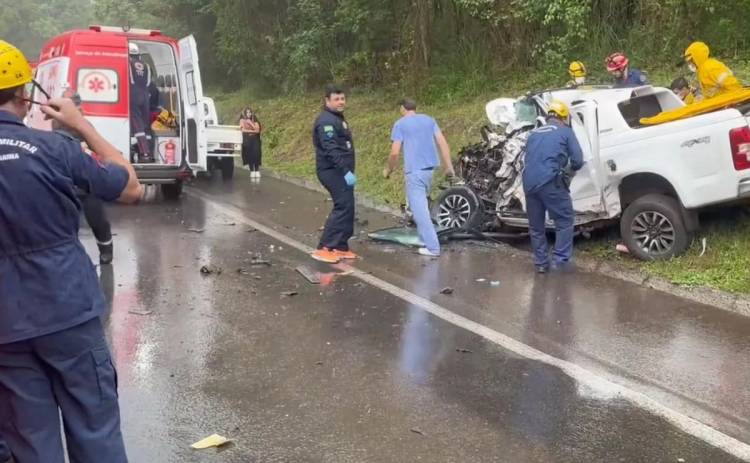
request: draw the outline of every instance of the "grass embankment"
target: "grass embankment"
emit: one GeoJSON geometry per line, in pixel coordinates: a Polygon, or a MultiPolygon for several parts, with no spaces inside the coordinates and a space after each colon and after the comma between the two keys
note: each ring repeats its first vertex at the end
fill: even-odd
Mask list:
{"type": "MultiPolygon", "coordinates": [[[[617,239],[616,231],[612,230],[582,244],[579,248],[583,254],[607,260],[615,260],[629,267],[685,286],[705,286],[737,293],[750,293],[750,215],[744,211],[728,210],[709,216],[690,251],[682,257],[664,262],[643,263],[618,254],[613,250],[617,239]],[[708,245],[705,252],[701,257],[703,237],[708,245]]],[[[311,125],[321,106],[320,96],[299,96],[257,100],[248,92],[241,91],[216,97],[220,113],[226,116],[238,114],[242,106],[251,103],[266,127],[263,139],[264,155],[264,166],[280,173],[303,178],[315,178],[314,157],[311,145],[311,125]]],[[[397,95],[381,93],[361,93],[353,92],[349,95],[347,118],[353,130],[357,152],[358,192],[396,207],[404,202],[402,172],[385,181],[381,175],[390,147],[389,135],[392,125],[399,116],[396,106],[397,95]]],[[[461,98],[421,105],[420,110],[435,117],[449,141],[454,155],[462,146],[479,141],[479,129],[487,122],[483,107],[487,101],[498,96],[519,95],[521,88],[542,88],[525,80],[503,90],[496,90],[469,98],[461,98]]],[[[653,73],[652,80],[664,84],[668,79],[668,71],[653,73]]],[[[750,67],[743,67],[738,74],[750,83],[750,67]]]]}

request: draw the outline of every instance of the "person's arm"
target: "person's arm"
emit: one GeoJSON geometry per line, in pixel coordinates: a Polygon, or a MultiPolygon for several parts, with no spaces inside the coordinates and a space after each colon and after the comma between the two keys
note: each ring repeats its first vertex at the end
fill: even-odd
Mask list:
{"type": "Polygon", "coordinates": [[[448,143],[446,139],[441,130],[438,127],[434,135],[434,136],[440,152],[443,164],[444,171],[447,177],[451,177],[455,176],[455,172],[452,161],[450,153],[450,148],[448,143]]]}
{"type": "Polygon", "coordinates": [[[394,140],[392,143],[391,150],[388,158],[387,165],[384,170],[383,174],[385,178],[389,178],[392,173],[395,169],[397,164],[402,146],[402,142],[399,140],[394,140]]]}
{"type": "Polygon", "coordinates": [[[332,122],[320,121],[316,127],[317,137],[323,150],[324,156],[330,160],[342,173],[344,175],[350,171],[345,165],[344,156],[346,154],[346,150],[342,148],[336,140],[336,127],[332,122]]]}
{"type": "MultiPolygon", "coordinates": [[[[132,203],[137,201],[142,197],[143,189],[138,180],[134,169],[130,162],[123,157],[122,153],[101,136],[96,130],[83,116],[72,100],[64,98],[53,98],[45,105],[40,108],[47,116],[76,131],[83,139],[92,151],[96,152],[103,163],[118,166],[127,172],[127,181],[117,200],[124,203],[132,203]]],[[[80,152],[93,163],[97,163],[82,151],[80,152]]]]}
{"type": "Polygon", "coordinates": [[[568,152],[570,163],[571,169],[576,172],[582,168],[584,163],[582,150],[576,136],[571,128],[567,143],[568,152]]]}

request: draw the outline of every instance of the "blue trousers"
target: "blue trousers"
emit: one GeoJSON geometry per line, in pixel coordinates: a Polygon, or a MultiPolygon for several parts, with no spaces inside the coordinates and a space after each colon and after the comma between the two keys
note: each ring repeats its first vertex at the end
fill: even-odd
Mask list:
{"type": "Polygon", "coordinates": [[[355,205],[354,189],[346,184],[343,174],[337,169],[318,171],[318,179],[330,194],[333,201],[333,208],[326,222],[318,247],[345,251],[349,250],[348,242],[354,233],[355,205]]]}
{"type": "Polygon", "coordinates": [[[61,414],[69,457],[73,463],[126,463],[127,459],[120,427],[116,374],[106,342],[101,322],[98,318],[72,328],[49,335],[9,344],[0,344],[0,434],[6,441],[18,463],[65,463],[60,425],[61,414]]]}
{"type": "Polygon", "coordinates": [[[420,170],[408,173],[405,177],[406,182],[405,186],[407,199],[415,221],[420,239],[428,250],[434,253],[440,253],[440,245],[436,231],[430,215],[428,197],[430,193],[433,176],[433,170],[420,170]]]}
{"type": "Polygon", "coordinates": [[[554,222],[556,234],[555,245],[553,253],[553,263],[557,265],[563,265],[572,260],[573,252],[574,222],[574,213],[570,193],[563,187],[552,181],[533,193],[526,193],[526,199],[527,213],[529,221],[531,242],[533,249],[534,264],[538,266],[549,266],[549,246],[547,240],[545,223],[547,213],[554,222]]]}
{"type": "Polygon", "coordinates": [[[5,461],[9,460],[11,456],[10,451],[7,446],[4,440],[0,437],[0,463],[4,463],[5,461]]]}

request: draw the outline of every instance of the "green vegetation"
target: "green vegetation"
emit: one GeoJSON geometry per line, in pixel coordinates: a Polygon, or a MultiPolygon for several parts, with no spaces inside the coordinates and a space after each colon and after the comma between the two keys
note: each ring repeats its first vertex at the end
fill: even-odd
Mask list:
{"type": "MultiPolygon", "coordinates": [[[[359,163],[360,192],[396,206],[404,200],[400,177],[385,181],[379,176],[389,148],[388,133],[397,116],[395,101],[406,94],[419,100],[422,110],[437,118],[454,150],[479,139],[479,128],[485,123],[484,104],[493,97],[518,95],[529,90],[558,86],[567,80],[566,66],[573,59],[585,61],[592,82],[606,82],[602,59],[612,51],[627,51],[633,66],[648,72],[652,82],[664,85],[687,70],[672,67],[692,39],[706,40],[714,55],[728,62],[743,81],[750,84],[750,40],[746,32],[750,11],[746,0],[63,0],[0,0],[0,37],[15,43],[31,56],[36,56],[44,40],[61,31],[94,23],[160,29],[171,36],[195,35],[200,47],[203,76],[226,119],[233,119],[243,105],[253,104],[265,125],[266,165],[280,172],[301,177],[314,176],[310,126],[321,104],[319,90],[325,82],[338,81],[351,88],[348,117],[355,132],[359,163]]],[[[697,245],[685,256],[670,262],[642,264],[614,254],[614,241],[600,238],[584,245],[584,253],[616,260],[681,284],[710,286],[737,292],[750,292],[749,262],[750,224],[746,217],[715,221],[701,232],[709,244],[703,257],[697,245]]]]}

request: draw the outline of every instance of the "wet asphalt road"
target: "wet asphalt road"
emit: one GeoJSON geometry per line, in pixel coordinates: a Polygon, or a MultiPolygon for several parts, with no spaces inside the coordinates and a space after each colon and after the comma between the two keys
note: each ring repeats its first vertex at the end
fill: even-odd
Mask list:
{"type": "MultiPolygon", "coordinates": [[[[741,461],[637,403],[587,386],[551,364],[528,358],[431,313],[416,304],[330,266],[314,263],[302,252],[253,229],[245,219],[254,220],[304,244],[313,245],[330,204],[322,196],[267,178],[256,186],[239,177],[231,184],[214,179],[197,182],[179,202],[110,208],[116,234],[114,266],[101,269],[102,284],[113,305],[107,324],[118,371],[124,430],[131,462],[616,462],[724,462],[741,461]],[[188,445],[215,432],[235,440],[222,450],[192,451],[188,445]],[[322,276],[322,285],[310,285],[294,269],[304,263],[322,276]],[[222,273],[200,274],[203,265],[222,273]],[[272,265],[251,265],[258,256],[272,265]]],[[[584,273],[535,277],[526,256],[510,249],[467,243],[452,243],[440,260],[425,260],[406,249],[357,240],[352,244],[365,258],[354,266],[403,291],[430,300],[444,309],[652,399],[667,408],[695,419],[740,442],[750,442],[750,320],[601,276],[584,273]],[[439,294],[446,285],[455,289],[452,295],[439,294]]],[[[361,210],[360,219],[368,230],[393,224],[393,218],[361,210]]],[[[84,227],[81,238],[93,250],[93,239],[84,227]]]]}

